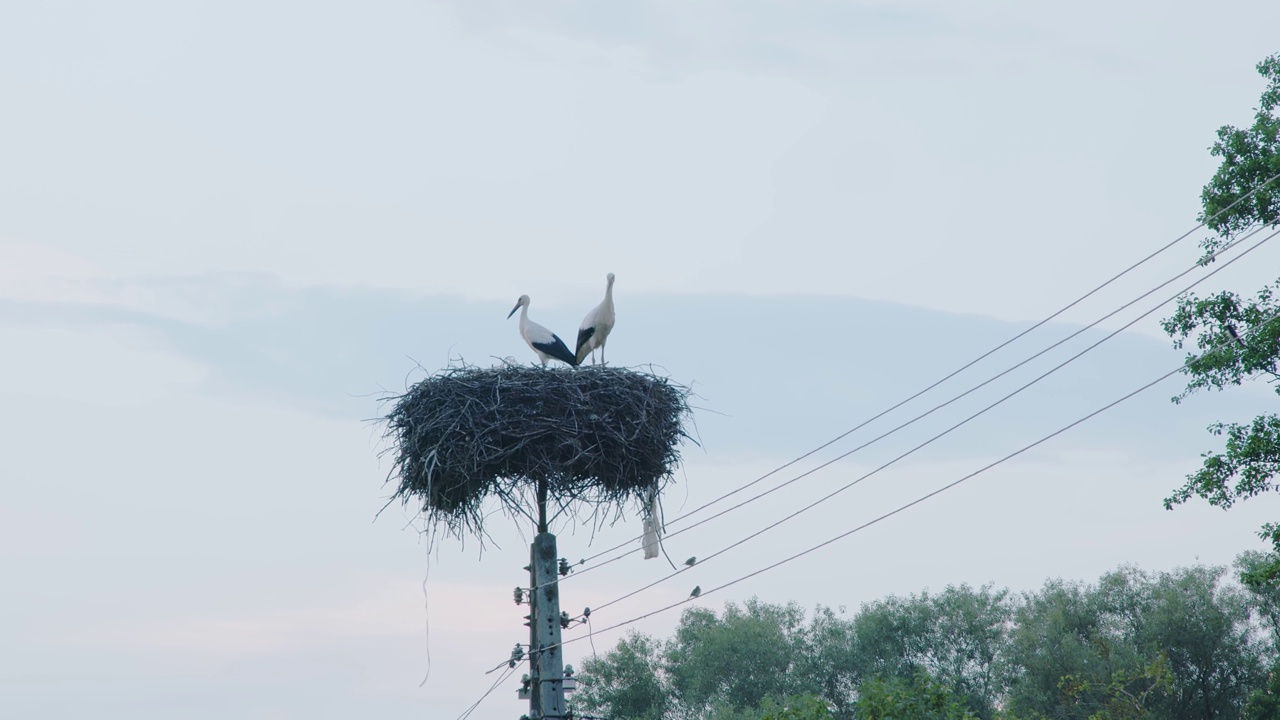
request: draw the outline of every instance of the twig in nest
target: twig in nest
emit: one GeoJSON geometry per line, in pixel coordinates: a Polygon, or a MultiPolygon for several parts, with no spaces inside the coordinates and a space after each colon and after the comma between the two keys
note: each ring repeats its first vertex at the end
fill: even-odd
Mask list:
{"type": "Polygon", "coordinates": [[[428,526],[461,537],[465,532],[484,537],[484,500],[493,495],[510,515],[532,517],[530,497],[539,482],[546,482],[551,496],[559,499],[557,515],[574,516],[583,509],[601,522],[618,520],[627,501],[643,502],[652,490],[669,482],[679,462],[679,444],[688,438],[683,423],[690,415],[689,390],[655,374],[615,367],[546,369],[505,364],[488,370],[462,364],[415,383],[405,394],[383,399],[393,405],[383,419],[395,458],[388,478],[399,480],[393,499],[419,503],[428,526]]]}

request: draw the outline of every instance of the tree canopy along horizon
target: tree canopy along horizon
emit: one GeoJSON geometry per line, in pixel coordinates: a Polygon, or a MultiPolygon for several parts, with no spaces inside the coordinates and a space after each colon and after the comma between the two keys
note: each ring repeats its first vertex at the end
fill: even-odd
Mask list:
{"type": "MultiPolygon", "coordinates": [[[[1177,349],[1192,341],[1200,351],[1227,343],[1228,350],[1203,353],[1187,365],[1188,387],[1173,399],[1175,403],[1200,390],[1221,390],[1260,377],[1273,384],[1275,393],[1280,396],[1280,324],[1265,322],[1280,312],[1280,277],[1276,281],[1246,295],[1227,290],[1204,298],[1191,293],[1181,298],[1174,314],[1162,323],[1177,349]]],[[[1280,123],[1280,52],[1260,61],[1255,69],[1267,81],[1250,127],[1222,126],[1210,151],[1222,163],[1203,190],[1201,219],[1215,234],[1200,243],[1207,256],[1242,234],[1262,228],[1280,228],[1280,123]]],[[[1239,502],[1280,487],[1280,415],[1270,411],[1245,422],[1219,422],[1207,428],[1213,436],[1223,438],[1221,449],[1202,453],[1202,466],[1186,477],[1186,482],[1164,501],[1168,509],[1198,497],[1225,509],[1239,502]]],[[[1274,547],[1269,561],[1255,564],[1244,577],[1245,582],[1280,587],[1280,523],[1266,523],[1258,533],[1274,547]]]]}
{"type": "MultiPolygon", "coordinates": [[[[580,715],[633,720],[1034,720],[1256,720],[1278,717],[1280,678],[1267,670],[1276,658],[1280,596],[1263,588],[1237,585],[1226,567],[1195,566],[1157,573],[1123,565],[1091,583],[1050,579],[1039,590],[1018,594],[991,586],[949,586],[941,591],[889,597],[863,604],[858,611],[819,606],[809,615],[796,603],[727,602],[721,612],[699,607],[685,610],[673,635],[663,639],[632,631],[610,650],[586,660],[579,674],[582,684],[574,705],[580,715]]],[[[1248,551],[1237,558],[1236,569],[1246,571],[1265,558],[1248,551]]]]}

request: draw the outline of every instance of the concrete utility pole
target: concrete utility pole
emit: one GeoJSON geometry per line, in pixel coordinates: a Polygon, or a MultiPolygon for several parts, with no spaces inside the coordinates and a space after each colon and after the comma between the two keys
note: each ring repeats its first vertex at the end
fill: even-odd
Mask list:
{"type": "Polygon", "coordinates": [[[532,590],[530,594],[530,718],[536,720],[543,718],[558,720],[566,716],[563,682],[563,654],[561,646],[561,615],[558,592],[558,558],[555,536],[547,531],[546,512],[546,483],[540,483],[538,490],[539,512],[538,532],[531,547],[530,581],[532,590]]]}

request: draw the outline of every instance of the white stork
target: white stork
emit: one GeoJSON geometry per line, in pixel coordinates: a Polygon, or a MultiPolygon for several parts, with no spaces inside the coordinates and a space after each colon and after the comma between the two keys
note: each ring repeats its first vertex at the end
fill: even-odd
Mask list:
{"type": "Polygon", "coordinates": [[[614,273],[608,273],[606,291],[604,300],[586,315],[582,322],[578,333],[576,347],[576,359],[578,364],[582,363],[588,354],[592,355],[593,364],[595,363],[594,350],[598,348],[600,352],[600,363],[604,363],[603,353],[606,340],[615,323],[615,314],[612,290],[615,278],[614,273]]]}
{"type": "Polygon", "coordinates": [[[529,295],[521,295],[508,318],[520,309],[519,329],[521,336],[535,353],[545,369],[549,359],[555,359],[560,360],[572,366],[578,365],[573,354],[559,337],[546,328],[528,319],[528,309],[530,302],[529,295]]]}

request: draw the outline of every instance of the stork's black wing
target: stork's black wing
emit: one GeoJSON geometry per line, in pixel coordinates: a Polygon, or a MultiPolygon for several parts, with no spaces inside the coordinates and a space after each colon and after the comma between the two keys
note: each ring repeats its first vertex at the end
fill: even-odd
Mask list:
{"type": "Polygon", "coordinates": [[[558,336],[553,333],[552,336],[554,342],[546,343],[531,343],[535,348],[549,356],[567,363],[572,366],[578,365],[575,356],[568,348],[558,336]]]}
{"type": "Polygon", "coordinates": [[[590,327],[579,329],[575,350],[580,353],[585,344],[595,333],[595,326],[590,326],[590,327]]]}

